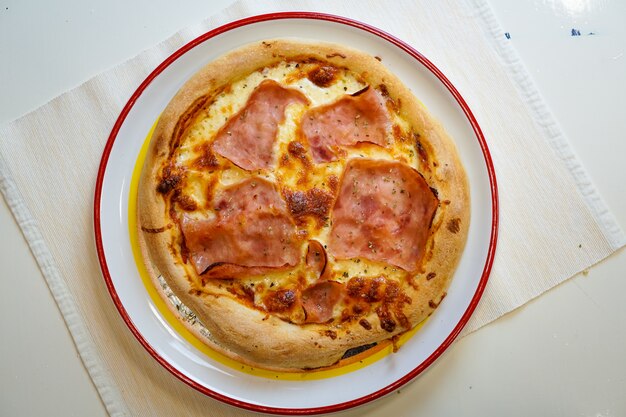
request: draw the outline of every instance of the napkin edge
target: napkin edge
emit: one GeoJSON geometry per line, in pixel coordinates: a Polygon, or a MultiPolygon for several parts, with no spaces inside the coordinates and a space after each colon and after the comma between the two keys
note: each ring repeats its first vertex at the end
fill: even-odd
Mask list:
{"type": "Polygon", "coordinates": [[[550,146],[558,158],[562,160],[565,166],[572,177],[579,193],[599,226],[610,247],[615,251],[626,245],[626,235],[622,229],[593,182],[591,177],[576,155],[572,146],[538,89],[535,83],[516,50],[506,37],[505,32],[487,0],[469,0],[483,24],[486,31],[491,37],[489,41],[505,67],[522,100],[528,108],[539,130],[543,131],[550,146]]]}
{"type": "Polygon", "coordinates": [[[85,322],[80,313],[74,298],[56,265],[51,253],[41,234],[37,223],[26,204],[13,179],[10,171],[4,159],[0,153],[0,191],[21,231],[57,305],[64,321],[71,335],[72,340],[104,406],[110,416],[115,417],[129,416],[130,412],[126,407],[119,391],[96,349],[90,336],[85,322]]]}

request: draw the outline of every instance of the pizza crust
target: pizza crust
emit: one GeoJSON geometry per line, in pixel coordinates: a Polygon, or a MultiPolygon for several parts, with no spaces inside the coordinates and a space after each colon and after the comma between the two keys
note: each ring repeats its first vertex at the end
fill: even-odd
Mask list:
{"type": "Polygon", "coordinates": [[[156,192],[162,168],[184,127],[186,118],[195,116],[189,109],[205,104],[227,89],[228,85],[254,71],[283,61],[316,60],[347,68],[361,77],[365,83],[380,90],[399,107],[399,115],[421,133],[419,139],[431,168],[421,173],[432,188],[436,189],[440,204],[432,224],[433,233],[428,243],[433,246],[414,280],[415,286],[404,284],[403,289],[412,301],[403,310],[413,328],[431,314],[443,298],[464,247],[470,219],[469,185],[453,141],[401,81],[372,56],[343,46],[283,39],[276,39],[248,45],[216,59],[187,81],[163,112],[155,129],[140,179],[138,198],[138,231],[141,249],[154,281],[160,272],[172,290],[198,317],[214,339],[200,338],[212,348],[234,359],[253,366],[280,371],[302,371],[335,365],[349,349],[386,340],[409,329],[398,326],[392,333],[382,329],[377,314],[372,311],[365,317],[372,327],[368,331],[356,321],[334,324],[295,324],[247,305],[214,283],[203,281],[181,257],[180,246],[182,235],[179,228],[168,216],[169,205],[160,193],[156,192]]]}

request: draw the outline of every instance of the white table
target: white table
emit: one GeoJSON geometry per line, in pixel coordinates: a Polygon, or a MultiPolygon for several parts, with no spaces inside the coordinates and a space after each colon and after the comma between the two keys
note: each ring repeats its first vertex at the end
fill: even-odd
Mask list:
{"type": "MultiPolygon", "coordinates": [[[[509,416],[547,415],[554,416],[626,416],[626,251],[622,250],[607,260],[494,323],[455,343],[437,364],[394,397],[390,407],[396,416],[422,415],[509,416]]],[[[626,3],[615,0],[540,0],[522,2],[491,0],[493,7],[546,100],[621,226],[626,227],[626,3]],[[578,30],[581,36],[571,36],[572,29],[578,30]]],[[[129,2],[121,1],[71,0],[52,2],[7,0],[0,3],[0,123],[5,123],[33,109],[77,84],[157,43],[185,25],[191,24],[231,3],[231,0],[188,0],[182,3],[161,0],[129,2]]],[[[52,295],[4,201],[0,205],[0,274],[5,291],[0,307],[0,416],[103,416],[107,414],[78,356],[52,295]]],[[[376,414],[373,408],[364,407],[358,413],[376,414]]]]}

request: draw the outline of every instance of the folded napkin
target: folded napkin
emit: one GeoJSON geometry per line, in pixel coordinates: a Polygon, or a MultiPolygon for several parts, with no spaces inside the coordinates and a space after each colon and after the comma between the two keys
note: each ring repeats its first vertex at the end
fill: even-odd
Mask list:
{"type": "Polygon", "coordinates": [[[500,191],[501,217],[497,253],[489,283],[476,312],[464,330],[465,334],[485,325],[604,258],[625,244],[626,238],[603,203],[545,105],[489,7],[484,0],[420,2],[335,1],[331,2],[293,1],[248,2],[243,0],[201,23],[185,29],[151,49],[126,62],[95,77],[27,115],[0,129],[0,187],[22,230],[67,323],[80,354],[110,414],[139,416],[208,415],[242,416],[250,413],[223,405],[184,385],[156,363],[131,336],[107,293],[100,271],[94,246],[92,204],[98,164],[109,133],[119,113],[135,89],[160,62],[192,38],[227,22],[259,13],[290,10],[313,10],[347,16],[374,25],[408,42],[437,65],[464,96],[482,128],[493,158],[500,191]]]}

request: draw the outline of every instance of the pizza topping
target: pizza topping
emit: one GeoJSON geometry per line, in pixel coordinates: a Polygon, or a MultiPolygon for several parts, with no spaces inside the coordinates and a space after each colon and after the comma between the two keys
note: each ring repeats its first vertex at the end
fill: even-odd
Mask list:
{"type": "Polygon", "coordinates": [[[413,135],[415,143],[415,147],[421,163],[426,167],[428,167],[428,159],[429,161],[428,153],[421,141],[420,139],[421,135],[418,133],[413,132],[413,135]]]}
{"type": "Polygon", "coordinates": [[[454,218],[450,220],[447,225],[447,228],[450,232],[455,234],[459,232],[460,230],[460,219],[458,218],[454,218]]]}
{"type": "Polygon", "coordinates": [[[333,198],[332,194],[319,188],[313,188],[306,191],[292,191],[285,188],[284,192],[287,205],[292,215],[297,221],[301,221],[304,217],[313,217],[320,224],[326,221],[328,217],[333,198]]]}
{"type": "Polygon", "coordinates": [[[324,66],[319,66],[310,71],[307,75],[307,78],[316,85],[320,87],[327,87],[333,83],[335,79],[337,68],[329,65],[322,65],[324,66]]]}
{"type": "Polygon", "coordinates": [[[333,330],[326,330],[322,332],[322,336],[323,335],[330,338],[330,339],[335,340],[337,337],[337,332],[333,330]]]}
{"type": "Polygon", "coordinates": [[[297,294],[294,290],[290,289],[279,289],[281,290],[271,291],[265,296],[263,300],[265,307],[268,312],[284,312],[291,309],[295,305],[297,304],[298,298],[297,294]]]}
{"type": "MultiPolygon", "coordinates": [[[[380,319],[381,315],[390,315],[391,312],[396,321],[404,328],[409,328],[410,326],[408,319],[404,313],[403,308],[405,304],[412,304],[412,299],[402,292],[399,284],[394,281],[388,281],[385,291],[384,300],[380,307],[378,307],[376,311],[380,319]]],[[[382,326],[382,319],[381,321],[381,328],[382,326]]]]}
{"type": "Polygon", "coordinates": [[[321,243],[315,240],[310,240],[306,257],[305,261],[308,268],[311,271],[315,274],[317,278],[321,278],[325,271],[327,263],[327,258],[326,253],[321,243]]]}
{"type": "Polygon", "coordinates": [[[363,318],[359,320],[359,324],[365,329],[367,330],[371,330],[372,328],[372,327],[368,320],[364,318],[363,318]]]}
{"type": "Polygon", "coordinates": [[[349,280],[347,284],[347,292],[350,297],[359,300],[363,300],[369,303],[380,301],[383,299],[387,280],[383,277],[370,278],[358,277],[354,277],[349,280]]]}
{"type": "Polygon", "coordinates": [[[310,161],[307,157],[307,152],[305,147],[299,141],[293,141],[288,144],[288,151],[290,155],[302,161],[303,164],[307,167],[311,165],[310,161]]]}
{"type": "Polygon", "coordinates": [[[336,258],[345,259],[361,257],[376,261],[386,262],[408,271],[414,271],[419,268],[430,232],[430,226],[438,205],[437,199],[422,176],[407,165],[398,162],[377,160],[355,159],[348,162],[341,184],[339,193],[332,212],[333,221],[328,249],[336,258]]]}
{"type": "Polygon", "coordinates": [[[334,306],[338,303],[342,296],[343,292],[343,285],[334,281],[324,281],[309,287],[302,292],[302,305],[306,313],[306,318],[305,322],[310,323],[323,323],[332,319],[334,306]]]}
{"type": "Polygon", "coordinates": [[[389,310],[382,307],[376,308],[376,312],[379,318],[380,324],[382,329],[386,330],[388,332],[393,332],[396,327],[396,323],[390,313],[389,310]]]}
{"type": "Polygon", "coordinates": [[[180,185],[184,177],[183,172],[172,164],[170,163],[163,168],[161,177],[157,186],[157,191],[162,194],[167,194],[174,189],[180,185]]]}
{"type": "Polygon", "coordinates": [[[207,143],[203,143],[203,144],[199,146],[197,150],[201,155],[195,159],[192,164],[196,168],[201,170],[204,169],[210,169],[219,166],[219,162],[207,143]]]}
{"type": "MultiPolygon", "coordinates": [[[[225,71],[231,58],[220,61],[199,77],[203,85],[193,81],[175,98],[158,125],[149,157],[138,201],[148,251],[164,274],[164,283],[170,285],[181,302],[193,306],[211,336],[208,342],[240,356],[244,362],[272,369],[305,370],[328,366],[376,345],[379,352],[390,339],[397,350],[397,335],[416,325],[439,306],[451,270],[441,262],[456,262],[467,227],[463,174],[443,133],[394,76],[377,67],[377,60],[330,47],[293,50],[292,43],[277,40],[255,45],[261,49],[260,60],[233,71],[225,71]],[[273,337],[254,337],[269,331],[273,337]]],[[[236,60],[254,58],[256,51],[250,48],[236,60]]]]}
{"type": "Polygon", "coordinates": [[[331,104],[313,108],[304,113],[302,124],[302,131],[310,145],[314,162],[318,163],[336,161],[338,151],[343,147],[352,146],[362,142],[367,142],[385,147],[387,134],[390,127],[390,117],[385,106],[385,102],[381,95],[373,89],[366,87],[355,95],[343,97],[331,104]]]}
{"type": "Polygon", "coordinates": [[[274,154],[273,149],[278,129],[278,125],[284,121],[286,107],[293,102],[307,103],[308,99],[299,91],[285,88],[273,80],[265,80],[255,89],[242,110],[232,117],[218,133],[213,143],[213,148],[215,152],[225,157],[241,168],[248,170],[267,169],[272,167],[274,163],[274,154]]]}
{"type": "Polygon", "coordinates": [[[336,193],[338,188],[339,182],[338,176],[330,174],[326,179],[330,190],[334,193],[336,193]]]}
{"type": "MultiPolygon", "coordinates": [[[[379,319],[381,328],[389,332],[394,331],[398,323],[406,329],[410,326],[408,319],[404,313],[403,308],[405,304],[411,304],[411,298],[402,292],[398,282],[380,276],[375,278],[355,277],[350,279],[346,286],[346,293],[351,302],[348,304],[351,306],[342,313],[342,320],[345,321],[357,318],[363,314],[368,312],[375,307],[375,311],[379,319]]],[[[364,328],[368,329],[372,325],[365,319],[363,318],[358,321],[364,328]]]]}
{"type": "Polygon", "coordinates": [[[191,197],[182,193],[178,190],[176,190],[173,195],[171,201],[177,203],[180,208],[185,211],[195,211],[198,207],[197,202],[191,197]]]}
{"type": "Polygon", "coordinates": [[[251,178],[223,190],[214,200],[216,215],[214,219],[194,219],[184,214],[182,221],[182,230],[190,256],[197,273],[209,278],[236,278],[242,274],[249,276],[296,265],[300,258],[300,249],[295,226],[280,195],[271,183],[259,178],[251,178]]]}
{"type": "Polygon", "coordinates": [[[236,296],[241,300],[245,300],[251,306],[254,302],[255,296],[254,289],[246,285],[243,285],[239,282],[235,282],[227,287],[227,291],[236,296]]]}

